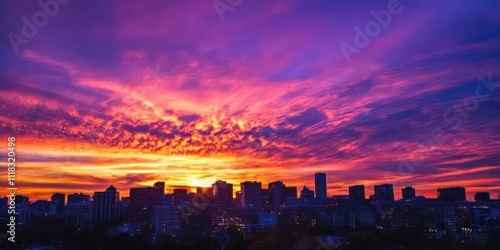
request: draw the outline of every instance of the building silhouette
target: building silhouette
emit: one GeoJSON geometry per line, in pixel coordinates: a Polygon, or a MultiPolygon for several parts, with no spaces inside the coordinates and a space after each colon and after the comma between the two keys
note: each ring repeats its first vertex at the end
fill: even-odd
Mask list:
{"type": "Polygon", "coordinates": [[[75,193],[73,194],[68,194],[67,204],[80,203],[86,203],[90,202],[90,195],[86,195],[82,193],[75,193]]]}
{"type": "Polygon", "coordinates": [[[394,194],[393,185],[391,184],[383,184],[379,185],[375,185],[374,187],[375,195],[375,199],[379,201],[388,202],[393,202],[394,200],[394,194]]]}
{"type": "Polygon", "coordinates": [[[415,189],[412,187],[406,187],[402,189],[402,195],[403,199],[410,199],[415,197],[415,189]]]}
{"type": "Polygon", "coordinates": [[[52,202],[45,200],[38,200],[31,204],[30,205],[30,216],[37,217],[44,217],[51,216],[56,214],[56,204],[52,202]]]}
{"type": "Polygon", "coordinates": [[[275,181],[277,182],[272,182],[268,184],[270,197],[270,206],[271,204],[273,210],[275,211],[279,210],[281,206],[284,201],[285,189],[285,185],[280,181],[275,181]]]}
{"type": "MultiPolygon", "coordinates": [[[[255,235],[270,233],[280,224],[305,229],[317,226],[327,228],[334,232],[348,232],[352,229],[364,231],[375,229],[383,233],[400,230],[408,230],[433,241],[438,241],[447,235],[457,235],[458,239],[470,242],[498,242],[499,228],[498,216],[500,209],[500,200],[490,199],[489,192],[479,192],[474,195],[476,202],[465,202],[465,187],[438,188],[438,199],[427,199],[422,196],[415,196],[415,190],[412,186],[401,189],[403,199],[394,202],[393,184],[375,185],[373,198],[365,199],[365,189],[363,185],[350,186],[348,195],[335,195],[327,198],[315,197],[315,192],[304,185],[300,193],[300,199],[297,199],[297,187],[288,187],[281,181],[275,181],[268,184],[268,188],[263,189],[260,181],[246,181],[241,183],[241,191],[237,192],[237,199],[232,199],[232,184],[219,180],[209,188],[198,188],[196,193],[203,195],[209,203],[194,207],[195,196],[186,189],[174,189],[172,193],[164,194],[165,182],[157,182],[151,187],[130,188],[130,198],[119,200],[119,193],[112,185],[103,192],[95,192],[91,202],[88,195],[76,193],[68,195],[68,202],[61,214],[57,212],[66,195],[59,193],[54,194],[51,201],[41,200],[31,203],[27,203],[28,198],[20,195],[19,206],[16,202],[17,220],[22,224],[29,226],[31,222],[39,220],[60,223],[60,218],[72,229],[83,232],[93,230],[100,225],[113,225],[112,233],[125,233],[133,235],[152,235],[153,239],[170,238],[185,242],[187,247],[193,241],[213,237],[223,246],[231,240],[227,230],[237,230],[250,239],[255,235]]],[[[0,217],[6,216],[8,198],[0,198],[0,217]]]]}
{"type": "Polygon", "coordinates": [[[447,188],[438,188],[437,191],[437,197],[439,200],[446,201],[465,201],[466,199],[466,195],[465,188],[463,187],[449,187],[447,188]]]}
{"type": "Polygon", "coordinates": [[[188,190],[186,189],[174,189],[173,192],[173,196],[174,200],[176,203],[187,202],[189,198],[188,195],[188,190]]]}
{"type": "Polygon", "coordinates": [[[241,184],[241,196],[242,202],[241,200],[242,207],[249,208],[261,208],[262,204],[262,184],[261,182],[253,181],[246,181],[242,183],[241,184]]]}
{"type": "Polygon", "coordinates": [[[324,173],[316,173],[315,176],[315,188],[316,198],[326,198],[327,196],[327,185],[326,174],[324,173]]]}
{"type": "Polygon", "coordinates": [[[21,195],[16,195],[16,196],[15,200],[17,205],[28,205],[30,204],[29,197],[21,195]]]}
{"type": "Polygon", "coordinates": [[[288,199],[297,199],[297,188],[296,186],[288,187],[285,186],[285,192],[284,197],[285,201],[288,199]]]}
{"type": "Polygon", "coordinates": [[[153,188],[159,191],[158,192],[158,193],[164,195],[165,191],[165,182],[155,182],[153,188]]]}
{"type": "Polygon", "coordinates": [[[65,205],[65,194],[59,193],[54,193],[51,197],[51,201],[55,204],[56,208],[56,213],[58,214],[62,213],[65,205]]]}
{"type": "Polygon", "coordinates": [[[154,187],[150,187],[130,188],[130,201],[128,206],[129,214],[132,218],[136,218],[140,221],[149,219],[153,212],[152,210],[152,206],[161,204],[164,194],[164,184],[159,183],[154,185],[154,187]]]}
{"type": "Polygon", "coordinates": [[[308,187],[304,185],[304,186],[300,193],[300,198],[303,199],[314,198],[314,191],[309,189],[308,187]]]}
{"type": "Polygon", "coordinates": [[[105,192],[95,192],[93,197],[94,207],[94,219],[97,221],[102,221],[111,220],[115,219],[115,207],[116,203],[119,199],[119,193],[113,185],[109,186],[105,192]]]}
{"type": "Polygon", "coordinates": [[[349,196],[350,200],[365,200],[365,189],[364,185],[357,185],[353,186],[350,186],[349,189],[349,196]]]}
{"type": "Polygon", "coordinates": [[[476,192],[474,196],[475,200],[476,201],[488,201],[490,200],[490,196],[489,192],[478,192],[477,194],[476,192]]]}
{"type": "Polygon", "coordinates": [[[214,201],[219,203],[228,202],[233,200],[233,184],[228,183],[225,181],[219,180],[212,184],[212,189],[213,193],[214,201]]]}

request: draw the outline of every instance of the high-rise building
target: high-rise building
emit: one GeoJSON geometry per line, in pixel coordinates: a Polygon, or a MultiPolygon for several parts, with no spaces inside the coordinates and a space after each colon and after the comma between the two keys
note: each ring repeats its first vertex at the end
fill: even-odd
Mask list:
{"type": "Polygon", "coordinates": [[[97,221],[102,221],[111,220],[115,219],[115,207],[116,203],[119,199],[119,193],[113,185],[107,188],[105,192],[95,192],[93,197],[94,205],[94,219],[97,221]]]}
{"type": "Polygon", "coordinates": [[[80,203],[86,203],[90,202],[90,195],[86,195],[82,193],[75,193],[73,194],[69,194],[68,197],[67,204],[80,203]]]}
{"type": "Polygon", "coordinates": [[[224,202],[232,201],[233,197],[233,184],[228,183],[225,181],[219,180],[212,184],[212,186],[214,201],[219,203],[224,202]]]}
{"type": "Polygon", "coordinates": [[[282,181],[277,181],[268,184],[270,197],[270,204],[275,211],[279,209],[284,201],[284,198],[285,186],[282,181]]]}
{"type": "Polygon", "coordinates": [[[353,186],[350,186],[349,189],[349,199],[352,200],[365,200],[365,189],[364,185],[357,185],[353,186]]]}
{"type": "Polygon", "coordinates": [[[327,185],[326,174],[324,173],[316,173],[315,176],[315,188],[316,198],[326,198],[327,196],[327,185]]]}
{"type": "Polygon", "coordinates": [[[490,200],[490,196],[489,192],[478,192],[477,194],[476,192],[474,196],[475,200],[476,201],[488,201],[490,200]]]}
{"type": "Polygon", "coordinates": [[[262,183],[260,182],[252,181],[254,182],[248,181],[244,181],[246,182],[241,183],[241,191],[242,207],[249,208],[261,208],[262,206],[262,200],[261,202],[262,196],[261,192],[262,190],[262,183]]]}
{"type": "Polygon", "coordinates": [[[59,193],[54,193],[51,197],[51,201],[55,204],[56,208],[56,213],[58,214],[62,213],[63,210],[65,205],[65,194],[59,193]]]}
{"type": "Polygon", "coordinates": [[[153,188],[157,189],[159,193],[164,195],[165,191],[165,182],[158,182],[154,183],[154,184],[153,188]]]}
{"type": "Polygon", "coordinates": [[[375,199],[379,201],[388,202],[393,202],[394,200],[394,194],[393,185],[391,184],[384,184],[380,185],[375,185],[374,189],[375,193],[375,199]]]}
{"type": "Polygon", "coordinates": [[[130,217],[143,221],[151,218],[152,212],[152,206],[156,205],[160,205],[163,199],[164,195],[161,185],[155,185],[155,187],[151,187],[131,188],[130,191],[130,201],[128,206],[129,212],[130,217]]]}
{"type": "Polygon", "coordinates": [[[308,187],[304,186],[300,193],[300,198],[303,199],[314,198],[314,191],[309,189],[308,187]]]}
{"type": "Polygon", "coordinates": [[[188,190],[186,189],[174,189],[173,191],[174,201],[177,203],[187,202],[189,197],[188,196],[188,190]]]}
{"type": "Polygon", "coordinates": [[[448,201],[465,201],[466,199],[466,195],[465,188],[463,187],[450,187],[448,188],[438,188],[437,191],[437,195],[439,200],[448,201]]]}
{"type": "Polygon", "coordinates": [[[403,199],[410,199],[415,197],[415,189],[412,187],[406,187],[402,189],[402,195],[403,199]]]}

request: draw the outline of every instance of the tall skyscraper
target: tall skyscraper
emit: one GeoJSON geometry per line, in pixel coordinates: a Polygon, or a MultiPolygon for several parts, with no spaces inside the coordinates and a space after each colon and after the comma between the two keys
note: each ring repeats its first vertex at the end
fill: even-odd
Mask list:
{"type": "Polygon", "coordinates": [[[270,202],[273,209],[273,210],[277,211],[281,206],[284,201],[284,198],[285,186],[282,181],[277,181],[268,184],[270,195],[270,202]]]}
{"type": "Polygon", "coordinates": [[[315,176],[315,188],[316,198],[326,198],[327,196],[327,185],[326,174],[324,173],[316,173],[315,176]]]}
{"type": "Polygon", "coordinates": [[[232,201],[233,197],[233,184],[228,183],[225,181],[219,180],[212,184],[212,186],[214,201],[219,203],[224,202],[232,201]]]}
{"type": "Polygon", "coordinates": [[[380,185],[375,185],[374,189],[375,191],[375,199],[379,201],[389,202],[393,202],[394,200],[394,194],[393,185],[391,184],[384,184],[380,185]]]}
{"type": "Polygon", "coordinates": [[[261,195],[262,187],[262,183],[260,182],[252,181],[254,182],[248,181],[244,181],[246,182],[241,183],[241,199],[242,207],[249,208],[261,208],[262,204],[261,195]]]}
{"type": "Polygon", "coordinates": [[[412,187],[406,187],[402,189],[402,195],[403,199],[410,199],[415,197],[415,189],[412,187]]]}
{"type": "Polygon", "coordinates": [[[439,200],[448,201],[465,201],[466,199],[466,195],[465,188],[463,187],[450,187],[448,188],[438,188],[437,191],[437,195],[439,200]]]}
{"type": "Polygon", "coordinates": [[[62,213],[63,210],[65,205],[65,194],[59,193],[54,193],[51,197],[51,201],[55,204],[56,208],[56,213],[58,214],[62,213]]]}
{"type": "Polygon", "coordinates": [[[105,192],[95,192],[93,197],[94,203],[94,220],[99,221],[111,220],[115,218],[115,207],[116,203],[119,199],[119,193],[113,185],[107,188],[105,192]]]}
{"type": "Polygon", "coordinates": [[[353,186],[350,186],[349,189],[349,199],[352,200],[365,200],[365,189],[364,185],[357,185],[353,186]]]}

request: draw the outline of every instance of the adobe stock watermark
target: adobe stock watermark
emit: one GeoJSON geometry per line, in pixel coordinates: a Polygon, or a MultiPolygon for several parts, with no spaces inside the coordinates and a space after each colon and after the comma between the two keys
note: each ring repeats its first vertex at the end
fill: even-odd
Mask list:
{"type": "Polygon", "coordinates": [[[469,118],[473,112],[479,108],[480,102],[487,100],[495,91],[494,84],[500,84],[500,82],[495,82],[494,83],[491,72],[488,77],[478,76],[478,82],[474,91],[474,95],[470,95],[463,99],[444,111],[443,116],[443,124],[436,127],[430,132],[430,138],[426,140],[416,139],[417,149],[410,153],[409,160],[401,160],[398,166],[398,172],[400,176],[406,176],[410,175],[415,171],[415,167],[418,167],[422,165],[424,161],[424,156],[432,152],[434,146],[440,143],[443,143],[448,140],[448,136],[446,136],[446,131],[457,130],[463,124],[463,120],[469,118]]]}
{"type": "Polygon", "coordinates": [[[212,3],[216,12],[218,15],[221,22],[224,21],[224,13],[228,11],[231,12],[235,9],[236,6],[240,5],[243,1],[244,0],[214,0],[212,3]]]}
{"type": "Polygon", "coordinates": [[[152,66],[147,66],[144,70],[142,78],[142,81],[148,81],[146,80],[152,79],[157,83],[161,83],[162,81],[162,77],[169,75],[167,72],[162,71],[160,64],[156,63],[158,64],[155,64],[155,68],[150,67],[152,66]]]}
{"type": "Polygon", "coordinates": [[[400,14],[404,9],[399,0],[389,0],[387,4],[387,8],[379,11],[371,10],[370,13],[374,20],[372,20],[366,23],[363,30],[357,26],[354,27],[355,34],[353,40],[353,45],[346,42],[341,42],[339,46],[344,56],[349,64],[351,61],[351,57],[354,53],[359,54],[363,48],[367,47],[375,37],[376,37],[382,32],[382,28],[384,28],[388,26],[392,20],[392,16],[395,15],[400,14]]]}
{"type": "Polygon", "coordinates": [[[19,46],[22,44],[26,45],[32,39],[38,34],[39,29],[43,28],[49,23],[49,19],[55,17],[59,13],[60,9],[60,5],[65,5],[71,0],[39,0],[38,4],[41,9],[32,15],[31,19],[28,19],[25,15],[21,19],[22,23],[23,23],[19,34],[14,32],[10,32],[6,35],[12,47],[16,54],[20,57],[19,50],[20,52],[19,46]]]}
{"type": "Polygon", "coordinates": [[[208,206],[210,202],[209,199],[206,194],[196,194],[192,201],[188,201],[182,202],[178,208],[180,211],[182,216],[186,223],[187,224],[191,223],[190,222],[190,217],[193,215],[198,215],[208,206]]]}

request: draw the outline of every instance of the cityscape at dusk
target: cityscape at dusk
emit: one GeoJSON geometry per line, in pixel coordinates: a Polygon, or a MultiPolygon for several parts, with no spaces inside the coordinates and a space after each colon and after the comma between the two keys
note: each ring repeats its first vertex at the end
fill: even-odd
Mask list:
{"type": "MultiPolygon", "coordinates": [[[[328,193],[345,193],[345,187],[359,182],[371,187],[382,179],[401,187],[412,184],[424,195],[432,196],[436,187],[452,185],[468,186],[468,199],[476,192],[486,189],[498,196],[500,190],[499,141],[500,113],[498,83],[498,2],[486,1],[482,4],[448,1],[401,1],[402,13],[394,16],[384,31],[358,54],[353,54],[349,64],[339,47],[340,42],[352,42],[355,26],[361,26],[372,19],[370,10],[386,9],[386,2],[368,1],[354,6],[326,1],[310,4],[303,1],[275,3],[242,3],[221,22],[210,3],[198,4],[193,1],[111,2],[72,2],[59,6],[59,12],[26,44],[20,44],[18,56],[7,39],[2,44],[2,57],[0,130],[3,140],[12,135],[17,135],[17,149],[21,154],[18,184],[26,195],[47,199],[54,188],[67,192],[74,189],[90,192],[101,188],[112,179],[121,190],[136,185],[150,185],[156,179],[166,180],[171,186],[206,186],[216,179],[224,179],[234,182],[258,178],[265,182],[279,178],[287,182],[310,185],[314,171],[327,171],[331,176],[328,193]],[[464,99],[475,94],[477,86],[483,83],[477,77],[492,77],[491,86],[480,88],[480,95],[489,95],[472,112],[463,108],[464,99]],[[410,174],[400,175],[398,169],[401,161],[419,160],[410,174]],[[435,141],[435,133],[443,135],[435,141]]],[[[7,1],[2,9],[2,31],[22,34],[22,17],[42,10],[37,4],[20,1],[7,1]]]]}
{"type": "Polygon", "coordinates": [[[314,176],[314,188],[291,186],[278,180],[265,185],[255,180],[242,182],[238,185],[217,179],[210,187],[198,187],[194,193],[184,188],[175,188],[170,192],[165,192],[165,182],[157,181],[151,186],[130,188],[128,196],[123,196],[123,191],[111,185],[105,189],[88,194],[78,192],[66,194],[55,191],[49,200],[34,200],[17,193],[13,204],[10,195],[0,199],[0,217],[7,217],[11,210],[16,210],[16,223],[20,227],[21,236],[11,228],[6,232],[11,235],[10,240],[20,248],[28,246],[34,249],[95,249],[103,247],[107,249],[179,249],[381,249],[410,246],[414,249],[480,249],[497,249],[500,245],[500,222],[500,199],[492,199],[489,192],[479,192],[474,195],[474,201],[466,201],[466,187],[450,187],[437,189],[437,198],[428,198],[416,195],[416,189],[410,186],[396,191],[391,183],[374,185],[374,195],[367,195],[364,185],[349,186],[347,194],[327,196],[328,175],[318,171],[314,176]],[[361,237],[356,234],[365,230],[379,236],[361,237]],[[234,186],[240,186],[240,191],[233,197],[234,186]],[[401,194],[402,199],[394,199],[397,193],[401,194]],[[399,234],[399,240],[390,239],[399,234]]]}
{"type": "MultiPolygon", "coordinates": [[[[347,216],[340,207],[347,206],[370,218],[366,227],[386,232],[386,222],[392,229],[401,227],[401,220],[385,218],[385,204],[392,209],[434,207],[446,214],[452,209],[457,217],[467,208],[469,221],[451,225],[446,217],[436,228],[454,232],[454,240],[482,244],[488,241],[482,230],[487,227],[497,234],[500,184],[500,2],[493,0],[355,0],[351,1],[329,0],[254,1],[244,0],[153,0],[149,1],[7,0],[0,4],[0,111],[1,197],[9,206],[16,196],[23,201],[24,220],[20,230],[39,230],[37,222],[57,225],[61,219],[75,230],[75,239],[85,232],[137,222],[126,198],[134,196],[132,189],[161,186],[161,191],[150,205],[137,237],[155,246],[158,235],[183,235],[189,227],[183,224],[170,233],[158,234],[152,222],[160,217],[150,209],[182,209],[184,202],[197,204],[194,194],[204,194],[210,205],[201,217],[215,225],[221,210],[244,222],[235,224],[249,246],[256,235],[249,229],[261,212],[275,219],[271,226],[294,224],[285,214],[289,207],[309,207],[310,203],[301,200],[301,192],[314,191],[315,209],[325,209],[304,219],[304,234],[346,237],[348,230],[359,230],[359,217],[338,229],[335,216],[347,216]],[[96,219],[95,193],[110,189],[120,193],[116,198],[123,210],[105,220],[96,219]],[[76,193],[89,197],[82,209],[92,214],[81,228],[65,211],[69,196],[76,193]],[[254,194],[263,206],[249,213],[242,202],[243,183],[258,182],[262,190],[254,194]],[[284,196],[272,207],[268,192],[273,185],[291,187],[288,204],[284,196]],[[228,206],[217,201],[213,185],[219,181],[231,184],[228,206]],[[359,191],[363,188],[363,204],[337,202],[359,191]],[[186,190],[186,200],[169,198],[178,190],[186,190]],[[377,195],[381,189],[393,190],[389,200],[377,195]],[[439,196],[448,191],[455,192],[450,202],[439,196]],[[478,206],[489,211],[478,215],[478,206]],[[418,200],[406,199],[405,193],[418,200]],[[309,230],[311,225],[323,228],[309,230]]],[[[216,238],[222,247],[230,234],[214,226],[192,234],[216,238]]],[[[429,227],[414,229],[435,248],[434,236],[428,238],[429,227]]],[[[22,238],[27,246],[38,242],[66,246],[46,239],[22,238]]],[[[19,220],[1,209],[2,219],[19,220]]]]}

